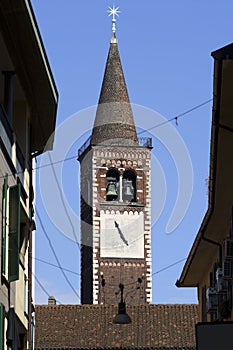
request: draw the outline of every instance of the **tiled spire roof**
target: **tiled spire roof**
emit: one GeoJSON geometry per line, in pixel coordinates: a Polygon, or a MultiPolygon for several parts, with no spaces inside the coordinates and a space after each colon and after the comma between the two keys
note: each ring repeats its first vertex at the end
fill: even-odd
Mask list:
{"type": "Polygon", "coordinates": [[[105,71],[95,120],[91,140],[92,145],[102,144],[107,145],[129,146],[138,145],[138,141],[131,107],[128,94],[118,49],[118,42],[114,34],[110,43],[110,47],[106,64],[105,71]]]}

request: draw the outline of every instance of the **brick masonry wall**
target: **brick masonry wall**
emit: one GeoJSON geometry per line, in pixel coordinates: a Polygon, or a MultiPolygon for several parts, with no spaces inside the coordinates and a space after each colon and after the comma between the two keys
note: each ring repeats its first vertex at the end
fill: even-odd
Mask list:
{"type": "Polygon", "coordinates": [[[146,287],[146,269],[144,259],[109,259],[100,259],[99,280],[99,303],[114,304],[118,303],[120,295],[119,292],[119,283],[124,283],[124,296],[127,304],[142,304],[146,303],[146,295],[145,291],[146,287]],[[106,284],[103,288],[101,282],[102,281],[101,276],[102,274],[106,284]],[[138,282],[139,278],[141,283],[138,282]]]}
{"type": "Polygon", "coordinates": [[[94,149],[96,186],[96,205],[95,210],[96,216],[95,220],[96,224],[95,229],[98,233],[96,237],[95,258],[95,264],[96,268],[95,277],[99,284],[95,284],[97,300],[98,303],[114,303],[119,302],[118,287],[120,282],[125,285],[125,289],[124,293],[127,303],[131,304],[147,303],[152,301],[151,264],[151,236],[150,177],[150,149],[139,147],[115,147],[104,147],[99,146],[94,149]],[[144,259],[134,259],[130,258],[126,259],[101,258],[100,253],[100,210],[104,210],[102,209],[122,213],[125,211],[143,211],[144,215],[144,259]],[[132,169],[137,175],[137,181],[136,185],[137,195],[137,203],[124,203],[120,205],[116,202],[106,202],[106,172],[111,168],[116,168],[122,176],[125,170],[132,169]],[[101,285],[101,274],[103,274],[106,283],[104,289],[101,285]],[[138,278],[142,278],[142,284],[137,283],[138,278]]]}
{"type": "Polygon", "coordinates": [[[81,303],[118,303],[120,298],[119,291],[119,282],[125,285],[124,295],[128,304],[150,303],[152,300],[151,257],[151,210],[150,187],[150,150],[143,147],[113,147],[95,146],[87,152],[81,161],[81,234],[83,246],[81,256],[81,303]],[[100,210],[109,210],[114,212],[118,211],[122,213],[126,211],[138,212],[143,211],[144,215],[144,258],[140,259],[101,258],[100,253],[100,210]],[[122,175],[126,169],[131,169],[137,174],[136,191],[137,202],[133,203],[106,202],[106,172],[111,168],[116,168],[122,175]],[[105,280],[105,287],[102,287],[101,281],[102,281],[101,275],[103,275],[105,280]],[[142,283],[137,283],[139,277],[142,279],[142,283]]]}

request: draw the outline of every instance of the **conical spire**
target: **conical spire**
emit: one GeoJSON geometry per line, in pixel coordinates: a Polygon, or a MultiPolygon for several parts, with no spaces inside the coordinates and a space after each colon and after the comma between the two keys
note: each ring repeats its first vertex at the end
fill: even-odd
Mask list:
{"type": "Polygon", "coordinates": [[[129,99],[125,80],[120,59],[115,31],[113,31],[107,61],[100,95],[91,140],[91,144],[94,145],[101,144],[108,145],[129,146],[138,145],[138,141],[131,107],[129,99]]]}

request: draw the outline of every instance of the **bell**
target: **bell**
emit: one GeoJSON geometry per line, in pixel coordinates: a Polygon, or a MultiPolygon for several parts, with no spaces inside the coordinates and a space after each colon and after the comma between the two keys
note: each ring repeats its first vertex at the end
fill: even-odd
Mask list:
{"type": "Polygon", "coordinates": [[[130,199],[132,199],[134,195],[134,188],[131,180],[124,180],[124,196],[130,199]]]}
{"type": "Polygon", "coordinates": [[[107,191],[106,196],[107,196],[107,200],[111,201],[116,199],[118,196],[116,188],[116,186],[115,182],[111,181],[108,185],[107,187],[107,191]]]}

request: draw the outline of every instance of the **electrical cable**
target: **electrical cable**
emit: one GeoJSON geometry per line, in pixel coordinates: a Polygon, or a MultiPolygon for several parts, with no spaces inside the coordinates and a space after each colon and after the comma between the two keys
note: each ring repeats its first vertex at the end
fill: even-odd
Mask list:
{"type": "MultiPolygon", "coordinates": [[[[48,262],[44,260],[37,258],[31,257],[34,259],[38,261],[46,264],[60,269],[80,276],[81,275],[73,271],[62,267],[48,262]]],[[[171,268],[187,259],[187,257],[182,259],[181,259],[153,273],[152,276],[153,276],[171,268]]],[[[41,288],[49,298],[50,294],[46,291],[44,287],[38,279],[33,272],[32,272],[37,282],[41,288]]],[[[127,286],[138,283],[137,282],[137,281],[126,284],[125,286],[127,286]]],[[[134,292],[132,291],[131,291],[127,293],[125,298],[129,295],[127,294],[134,292]]],[[[116,286],[114,285],[108,285],[114,287],[116,286]]],[[[61,302],[58,302],[57,300],[57,302],[61,304],[61,302]]],[[[104,298],[105,300],[105,297],[104,298]]]]}
{"type": "Polygon", "coordinates": [[[175,120],[177,126],[178,124],[178,119],[188,114],[193,111],[198,109],[207,104],[213,100],[213,98],[212,98],[210,99],[209,99],[200,104],[195,106],[188,110],[169,119],[165,121],[154,126],[144,130],[136,134],[138,134],[138,135],[149,131],[162,126],[175,120]]]}
{"type": "MultiPolygon", "coordinates": [[[[66,275],[64,271],[65,271],[79,275],[79,274],[67,269],[65,269],[62,267],[54,249],[50,239],[47,234],[44,227],[41,218],[36,208],[36,212],[40,222],[41,227],[49,243],[51,249],[57,262],[58,266],[47,262],[48,266],[49,265],[59,268],[67,282],[75,294],[80,301],[80,297],[66,275]]],[[[50,163],[51,164],[47,164],[33,168],[32,171],[49,166],[52,166],[55,179],[58,185],[59,190],[61,197],[62,202],[68,218],[70,222],[72,227],[73,233],[76,243],[80,250],[80,246],[77,240],[74,227],[72,222],[67,212],[62,193],[59,183],[58,183],[55,171],[53,165],[76,158],[78,156],[72,156],[52,163],[50,154],[49,153],[50,163]]],[[[162,126],[175,120],[177,125],[178,119],[188,114],[193,111],[198,109],[212,101],[212,98],[186,111],[171,118],[170,119],[138,133],[138,135],[147,132],[151,130],[162,126]]],[[[187,259],[188,258],[184,258],[153,273],[152,276],[162,272],[174,266],[187,259]]],[[[34,273],[32,272],[37,282],[45,293],[49,296],[49,294],[34,273]]],[[[46,262],[41,259],[36,259],[39,261],[46,263],[46,262]]],[[[4,178],[6,175],[2,175],[0,178],[4,178]]],[[[18,175],[23,172],[17,172],[16,174],[18,175]]],[[[14,174],[9,174],[9,176],[14,176],[14,174]]]]}
{"type": "Polygon", "coordinates": [[[186,258],[181,259],[161,269],[153,273],[152,274],[151,276],[158,274],[178,264],[184,261],[185,260],[187,260],[187,256],[186,258]]]}
{"type": "Polygon", "coordinates": [[[65,279],[72,290],[79,300],[80,300],[80,296],[79,295],[71,283],[64,271],[61,265],[59,260],[52,243],[45,229],[38,211],[36,208],[36,214],[39,220],[42,230],[46,237],[48,241],[50,247],[56,260],[59,267],[65,279]]]}
{"type": "MultiPolygon", "coordinates": [[[[186,258],[181,259],[169,265],[168,265],[161,269],[151,274],[153,275],[150,276],[153,276],[167,270],[184,261],[187,260],[187,256],[186,258]]],[[[131,282],[123,285],[126,287],[131,285],[136,284],[138,283],[138,279],[137,281],[131,282]]],[[[113,287],[117,287],[117,284],[109,284],[108,282],[108,286],[113,287]]],[[[128,292],[126,296],[127,296],[129,292],[128,292]]],[[[117,293],[118,295],[118,292],[117,293]]]]}
{"type": "MultiPolygon", "coordinates": [[[[33,257],[31,258],[37,261],[41,262],[45,264],[56,268],[60,269],[62,268],[57,265],[44,260],[39,258],[33,257]]],[[[63,270],[70,273],[74,274],[78,276],[80,276],[82,275],[78,273],[69,269],[62,267],[63,270]]]]}
{"type": "MultiPolygon", "coordinates": [[[[193,111],[198,109],[212,101],[213,99],[211,98],[198,105],[195,106],[188,110],[169,119],[161,123],[147,129],[141,131],[137,133],[139,135],[143,133],[147,132],[151,130],[162,126],[175,120],[177,122],[179,118],[180,118],[188,114],[193,111]]],[[[75,155],[51,163],[38,166],[32,169],[32,171],[34,171],[43,168],[58,164],[63,162],[75,159],[77,159],[77,155],[75,155]]],[[[16,172],[15,174],[18,175],[22,174],[24,172],[16,172]]],[[[5,177],[5,175],[1,175],[3,176],[0,176],[0,179],[5,177]]],[[[10,176],[14,176],[14,174],[12,174],[7,175],[10,176]]]]}
{"type": "MultiPolygon", "coordinates": [[[[61,269],[67,272],[74,274],[78,276],[80,276],[82,275],[78,273],[69,269],[62,267],[39,258],[33,257],[32,257],[33,259],[48,265],[56,268],[61,269]]],[[[186,260],[187,258],[188,257],[181,259],[153,273],[152,276],[160,273],[182,262],[186,260]]],[[[138,283],[138,280],[136,281],[125,284],[123,285],[127,286],[132,285],[138,283]]],[[[116,285],[114,284],[107,284],[112,287],[116,287],[116,285]]]]}
{"type": "Polygon", "coordinates": [[[58,180],[57,177],[56,173],[54,169],[54,165],[52,163],[51,156],[50,152],[48,152],[49,160],[50,158],[50,163],[52,167],[53,174],[58,188],[62,204],[63,204],[64,210],[65,212],[72,229],[72,233],[76,243],[79,249],[79,251],[81,250],[80,245],[78,242],[76,233],[75,232],[75,228],[72,221],[66,206],[64,199],[63,192],[61,188],[58,180]]]}
{"type": "MultiPolygon", "coordinates": [[[[32,270],[31,272],[35,279],[38,284],[45,294],[49,297],[52,295],[49,293],[48,292],[38,278],[33,272],[32,270]]],[[[61,302],[56,299],[56,301],[58,304],[62,304],[61,302]]]]}

